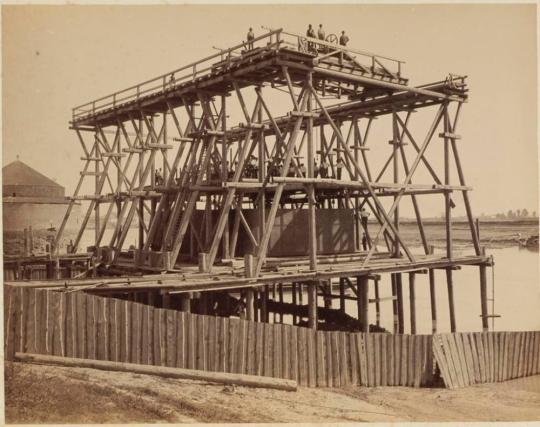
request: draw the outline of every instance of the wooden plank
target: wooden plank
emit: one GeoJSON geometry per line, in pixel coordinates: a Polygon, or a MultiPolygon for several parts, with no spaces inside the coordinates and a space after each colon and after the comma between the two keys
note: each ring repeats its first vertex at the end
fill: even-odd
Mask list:
{"type": "Polygon", "coordinates": [[[176,312],[172,310],[165,310],[166,322],[166,338],[167,342],[166,351],[166,366],[171,367],[176,367],[177,345],[177,332],[176,327],[178,323],[176,317],[176,312]]]}
{"type": "Polygon", "coordinates": [[[529,331],[526,332],[527,338],[527,343],[526,356],[525,361],[526,359],[525,367],[524,376],[528,376],[531,375],[531,361],[532,357],[533,341],[534,335],[533,337],[533,332],[529,331]]]}
{"type": "Polygon", "coordinates": [[[316,334],[316,383],[317,387],[327,387],[327,367],[326,356],[325,337],[325,333],[322,331],[317,331],[316,334]]]}
{"type": "Polygon", "coordinates": [[[365,346],[367,358],[367,379],[369,387],[374,387],[376,383],[376,378],[375,355],[375,351],[373,334],[369,333],[365,333],[365,346]]]}
{"type": "Polygon", "coordinates": [[[5,358],[8,360],[14,360],[16,351],[17,321],[18,298],[13,287],[9,287],[7,291],[4,291],[4,298],[7,298],[7,303],[4,299],[4,308],[7,304],[7,316],[5,316],[5,328],[4,330],[6,335],[4,339],[5,341],[5,358]]]}
{"type": "Polygon", "coordinates": [[[340,374],[339,372],[341,386],[345,386],[349,384],[349,379],[348,381],[349,376],[347,358],[347,352],[345,336],[344,332],[338,331],[340,332],[336,332],[338,341],[338,350],[339,358],[340,374]]]}
{"type": "Polygon", "coordinates": [[[177,334],[176,351],[176,367],[181,368],[186,368],[187,364],[187,350],[186,346],[187,330],[186,313],[182,311],[178,311],[176,317],[176,323],[177,321],[176,330],[177,334]]]}
{"type": "Polygon", "coordinates": [[[414,357],[413,362],[414,366],[413,373],[414,371],[413,380],[413,387],[419,387],[420,385],[424,360],[423,359],[423,337],[420,335],[414,335],[414,357]]]}
{"type": "Polygon", "coordinates": [[[290,361],[291,367],[291,379],[298,382],[299,375],[298,346],[298,332],[300,328],[296,327],[291,327],[290,332],[290,347],[291,363],[290,361]]]}
{"type": "Polygon", "coordinates": [[[467,375],[469,380],[469,384],[475,384],[476,380],[474,364],[472,352],[471,344],[468,333],[461,333],[460,336],[462,343],[462,347],[464,352],[467,369],[467,375]]]}
{"type": "MultiPolygon", "coordinates": [[[[36,330],[36,293],[34,289],[27,288],[25,297],[24,297],[27,302],[26,313],[26,324],[25,328],[26,330],[24,346],[24,352],[32,353],[36,353],[36,339],[35,335],[37,331],[36,330]]],[[[70,340],[70,347],[66,348],[67,354],[72,354],[73,345],[71,342],[71,336],[69,336],[70,340]]],[[[68,325],[70,324],[68,320],[68,325]]]]}
{"type": "MultiPolygon", "coordinates": [[[[120,327],[120,343],[119,345],[120,361],[126,363],[129,361],[129,346],[125,344],[128,342],[129,335],[127,321],[127,301],[121,300],[118,306],[119,311],[118,315],[120,327]]],[[[90,303],[90,301],[87,302],[90,303]]]]}
{"type": "Polygon", "coordinates": [[[536,348],[535,365],[536,363],[534,374],[540,374],[540,331],[536,331],[535,334],[536,339],[536,343],[535,348],[536,348]]]}
{"type": "Polygon", "coordinates": [[[207,370],[213,372],[217,372],[217,367],[216,360],[215,356],[217,348],[217,322],[218,318],[214,316],[207,316],[207,326],[208,330],[207,334],[208,338],[207,347],[207,370]]]}
{"type": "Polygon", "coordinates": [[[500,371],[499,366],[500,361],[499,358],[499,338],[500,334],[498,332],[494,332],[492,333],[493,339],[493,353],[494,367],[494,371],[493,382],[498,382],[499,380],[499,375],[500,371]]]}
{"type": "MultiPolygon", "coordinates": [[[[187,365],[188,369],[196,369],[197,339],[196,328],[196,324],[198,315],[195,314],[185,313],[187,335],[186,336],[186,355],[187,365]]],[[[228,365],[225,369],[225,372],[230,372],[228,365]]],[[[227,335],[229,332],[227,329],[227,335]]]]}
{"type": "Polygon", "coordinates": [[[387,355],[388,350],[387,349],[387,345],[386,334],[380,334],[379,332],[378,336],[379,334],[380,349],[381,381],[381,386],[388,386],[389,384],[388,376],[387,355]]]}
{"type": "Polygon", "coordinates": [[[518,375],[520,378],[524,376],[525,354],[526,356],[526,333],[524,332],[520,332],[521,337],[520,354],[519,364],[518,371],[518,375]]]}
{"type": "MultiPolygon", "coordinates": [[[[206,343],[205,330],[206,316],[202,315],[198,315],[196,319],[196,333],[197,337],[196,356],[196,369],[206,371],[206,343]]],[[[238,355],[238,345],[236,345],[235,352],[235,362],[237,361],[238,355]]],[[[231,372],[238,372],[236,368],[236,363],[231,366],[231,372]]],[[[238,333],[238,323],[236,323],[237,327],[235,331],[236,336],[238,333]]],[[[236,344],[238,344],[238,338],[239,337],[235,336],[236,344]]]]}
{"type": "Polygon", "coordinates": [[[408,335],[408,367],[407,384],[410,388],[414,386],[415,371],[415,355],[416,335],[408,335]]]}
{"type": "MultiPolygon", "coordinates": [[[[350,357],[351,377],[350,375],[352,385],[359,385],[359,369],[358,371],[359,361],[357,347],[356,340],[357,342],[357,334],[353,333],[347,333],[347,337],[349,341],[349,353],[350,357]]],[[[317,367],[324,367],[324,362],[322,363],[317,362],[317,367]]],[[[318,332],[317,339],[321,339],[318,332]]],[[[319,354],[319,347],[317,347],[319,354]]]]}
{"type": "Polygon", "coordinates": [[[223,346],[221,352],[222,354],[220,363],[222,367],[223,372],[228,372],[229,362],[229,350],[230,342],[229,338],[230,320],[229,318],[223,318],[222,342],[223,346]]]}
{"type": "MultiPolygon", "coordinates": [[[[85,294],[81,292],[77,292],[75,295],[76,302],[77,320],[77,348],[76,357],[81,358],[87,358],[87,321],[86,323],[87,315],[86,313],[87,309],[87,299],[85,294]]],[[[43,296],[43,302],[45,299],[45,291],[41,291],[39,295],[43,296]]]]}
{"type": "Polygon", "coordinates": [[[532,366],[531,375],[535,375],[538,374],[538,364],[539,342],[539,335],[538,331],[534,331],[533,334],[533,347],[532,366]]]}
{"type": "MultiPolygon", "coordinates": [[[[35,300],[34,321],[33,329],[34,341],[33,346],[37,354],[45,354],[45,327],[44,316],[45,290],[37,289],[33,292],[35,300]]],[[[4,310],[5,323],[9,317],[8,308],[8,303],[6,299],[4,301],[4,310]]],[[[80,339],[77,334],[76,352],[78,350],[78,340],[80,339]]],[[[6,326],[3,333],[8,334],[9,332],[6,326]]],[[[78,322],[74,327],[78,328],[78,322]]],[[[77,299],[75,299],[75,304],[77,304],[77,299]]],[[[77,313],[77,306],[75,310],[77,313]]],[[[76,297],[75,293],[74,297],[76,297]]]]}
{"type": "Polygon", "coordinates": [[[435,360],[440,370],[441,376],[447,388],[452,389],[456,387],[450,374],[449,366],[445,352],[443,338],[441,334],[434,334],[432,341],[432,348],[435,360]]]}
{"type": "Polygon", "coordinates": [[[272,329],[271,324],[267,323],[263,323],[264,333],[264,338],[263,343],[264,347],[263,354],[263,376],[273,377],[272,357],[273,353],[273,333],[272,329]]]}
{"type": "MultiPolygon", "coordinates": [[[[157,366],[162,366],[162,351],[163,347],[162,340],[162,310],[155,308],[153,311],[153,365],[157,366]]],[[[193,368],[196,369],[196,365],[194,363],[193,368]]]]}
{"type": "Polygon", "coordinates": [[[506,372],[506,354],[507,349],[506,334],[505,332],[500,332],[500,341],[499,352],[500,362],[499,377],[499,381],[503,381],[505,380],[506,372]]]}
{"type": "Polygon", "coordinates": [[[96,328],[96,360],[106,360],[105,353],[105,328],[104,317],[106,313],[105,304],[105,298],[97,297],[95,298],[96,328]]]}
{"type": "Polygon", "coordinates": [[[387,385],[391,386],[395,385],[395,347],[394,338],[392,334],[383,334],[383,338],[386,342],[386,353],[387,351],[386,358],[387,363],[386,366],[386,371],[387,385]]]}
{"type": "Polygon", "coordinates": [[[281,343],[282,345],[281,329],[281,325],[276,323],[272,325],[273,341],[274,345],[273,358],[273,376],[276,378],[283,378],[282,369],[282,359],[281,361],[282,352],[281,343]]]}
{"type": "Polygon", "coordinates": [[[223,326],[222,318],[217,316],[213,317],[214,321],[213,327],[213,337],[214,343],[211,358],[213,359],[212,366],[215,372],[221,372],[220,358],[222,342],[222,337],[221,330],[223,326]]]}
{"type": "Polygon", "coordinates": [[[141,326],[140,334],[141,348],[140,354],[141,364],[149,364],[149,351],[150,347],[149,338],[149,323],[148,321],[150,306],[145,304],[146,305],[142,305],[141,310],[140,316],[141,326]]]}
{"type": "Polygon", "coordinates": [[[520,355],[521,337],[519,332],[513,332],[514,340],[513,362],[512,370],[512,373],[511,378],[517,378],[518,376],[519,360],[520,355]]]}
{"type": "Polygon", "coordinates": [[[154,321],[155,313],[156,309],[150,305],[148,308],[146,321],[147,323],[147,336],[148,348],[147,357],[148,355],[147,363],[150,365],[156,365],[154,358],[154,321]]]}
{"type": "Polygon", "coordinates": [[[514,332],[508,332],[507,339],[508,337],[508,350],[507,373],[507,380],[509,380],[513,378],[514,360],[514,356],[516,352],[516,336],[514,332]]]}
{"type": "Polygon", "coordinates": [[[282,377],[286,379],[291,379],[290,360],[290,349],[289,345],[290,339],[290,333],[291,325],[281,325],[281,351],[282,355],[281,360],[281,367],[282,377]]]}
{"type": "Polygon", "coordinates": [[[479,358],[480,375],[481,379],[481,383],[484,383],[488,382],[488,368],[486,354],[485,342],[483,333],[475,333],[475,339],[477,347],[479,358]]]}
{"type": "Polygon", "coordinates": [[[400,335],[401,343],[401,364],[400,368],[401,378],[400,385],[404,386],[408,386],[408,376],[409,362],[408,364],[409,358],[409,340],[410,336],[404,335],[400,335]]]}
{"type": "Polygon", "coordinates": [[[339,340],[337,332],[331,332],[330,335],[331,342],[332,372],[332,379],[333,387],[341,387],[341,378],[340,373],[341,369],[340,365],[339,348],[339,340]]]}
{"type": "Polygon", "coordinates": [[[493,340],[494,334],[493,332],[489,332],[487,333],[486,334],[486,338],[488,346],[489,371],[489,381],[494,383],[495,379],[495,369],[494,362],[495,364],[494,351],[494,344],[493,340]]]}
{"type": "Polygon", "coordinates": [[[401,385],[401,356],[402,352],[401,345],[402,340],[400,335],[396,334],[392,334],[393,339],[394,355],[394,385],[396,386],[401,385]]]}
{"type": "Polygon", "coordinates": [[[461,334],[457,333],[453,335],[453,336],[457,351],[459,360],[461,376],[462,375],[464,386],[470,386],[473,382],[469,376],[469,369],[466,358],[461,334]]]}
{"type": "Polygon", "coordinates": [[[246,364],[247,356],[247,320],[240,320],[239,325],[239,356],[238,360],[239,364],[238,373],[247,374],[246,370],[247,362],[246,364]]]}
{"type": "MultiPolygon", "coordinates": [[[[264,330],[265,328],[263,323],[257,322],[255,325],[255,341],[256,339],[255,348],[255,362],[254,371],[255,375],[259,375],[262,376],[264,372],[264,365],[265,355],[264,355],[266,347],[264,339],[264,330]]],[[[291,358],[291,368],[294,367],[291,358]]],[[[293,379],[297,379],[293,375],[293,379]]],[[[292,351],[292,343],[291,346],[291,353],[292,351]]]]}
{"type": "Polygon", "coordinates": [[[365,333],[357,333],[357,347],[359,363],[359,384],[362,386],[368,386],[367,367],[367,358],[365,337],[365,333]]]}
{"type": "Polygon", "coordinates": [[[306,328],[302,327],[298,329],[298,383],[303,386],[308,386],[308,368],[307,351],[307,347],[306,328]]]}
{"type": "Polygon", "coordinates": [[[326,367],[326,382],[328,387],[334,387],[333,376],[333,365],[332,342],[332,333],[326,330],[324,333],[325,338],[324,343],[326,367]]]}
{"type": "Polygon", "coordinates": [[[449,369],[449,373],[453,383],[457,387],[462,387],[464,386],[462,377],[460,372],[459,359],[457,355],[456,348],[452,345],[453,339],[453,334],[441,334],[444,345],[444,349],[449,369]]]}
{"type": "Polygon", "coordinates": [[[250,375],[254,375],[255,357],[255,344],[256,346],[255,337],[255,322],[248,321],[246,325],[247,330],[246,331],[246,372],[250,375]]]}

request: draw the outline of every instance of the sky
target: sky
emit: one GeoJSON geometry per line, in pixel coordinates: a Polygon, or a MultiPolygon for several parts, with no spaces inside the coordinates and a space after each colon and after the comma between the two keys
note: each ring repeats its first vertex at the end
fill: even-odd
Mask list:
{"type": "MultiPolygon", "coordinates": [[[[65,186],[67,195],[72,193],[82,168],[81,149],[75,134],[69,128],[72,107],[175,69],[216,52],[213,47],[223,48],[239,44],[250,25],[258,35],[266,32],[260,27],[284,28],[303,35],[308,24],[323,23],[328,33],[347,30],[351,47],[405,60],[404,75],[415,85],[443,80],[449,72],[468,76],[470,99],[463,109],[458,133],[463,137],[458,143],[467,184],[475,188],[470,198],[476,215],[526,208],[529,212],[538,210],[537,88],[536,5],[522,5],[364,5],[258,6],[181,6],[2,6],[3,123],[2,136],[2,165],[15,161],[16,157],[65,186]]],[[[414,125],[422,137],[429,126],[428,114],[414,125]]],[[[428,215],[438,215],[443,211],[440,204],[428,204],[428,215]]],[[[385,130],[374,132],[373,138],[383,138],[385,130]]]]}

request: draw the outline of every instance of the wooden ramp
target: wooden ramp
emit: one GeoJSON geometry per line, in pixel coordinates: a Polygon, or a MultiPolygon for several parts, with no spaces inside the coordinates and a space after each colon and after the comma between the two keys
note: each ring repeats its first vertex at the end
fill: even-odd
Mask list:
{"type": "Polygon", "coordinates": [[[498,332],[439,334],[433,336],[433,347],[434,357],[440,369],[446,388],[455,388],[484,383],[498,382],[528,376],[540,374],[540,331],[525,331],[521,332],[498,332]]]}

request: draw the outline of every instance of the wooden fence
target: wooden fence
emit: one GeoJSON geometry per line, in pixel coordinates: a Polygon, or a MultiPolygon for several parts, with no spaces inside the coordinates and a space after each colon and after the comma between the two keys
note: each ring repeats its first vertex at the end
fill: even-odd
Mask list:
{"type": "Polygon", "coordinates": [[[480,383],[497,382],[533,375],[540,374],[540,331],[526,331],[524,332],[497,332],[475,333],[438,334],[433,336],[433,346],[434,356],[446,386],[450,388],[456,388],[480,383]]]}
{"type": "Polygon", "coordinates": [[[387,385],[420,386],[431,384],[433,377],[432,337],[428,335],[413,336],[370,333],[323,332],[289,325],[252,322],[238,319],[199,315],[164,309],[122,300],[92,296],[79,292],[66,293],[6,286],[4,291],[6,354],[9,358],[15,351],[40,354],[125,362],[220,372],[241,373],[296,380],[302,386],[338,387],[344,385],[382,386],[387,385]]]}
{"type": "Polygon", "coordinates": [[[239,373],[297,380],[300,385],[312,387],[337,387],[345,385],[380,386],[423,386],[433,384],[435,362],[446,386],[452,388],[474,384],[501,381],[540,373],[540,332],[500,332],[423,335],[397,335],[374,333],[323,332],[289,325],[252,322],[238,319],[199,315],[165,309],[160,309],[134,302],[88,295],[81,292],[60,292],[4,286],[4,312],[5,350],[8,358],[19,352],[184,368],[218,372],[239,373]]]}

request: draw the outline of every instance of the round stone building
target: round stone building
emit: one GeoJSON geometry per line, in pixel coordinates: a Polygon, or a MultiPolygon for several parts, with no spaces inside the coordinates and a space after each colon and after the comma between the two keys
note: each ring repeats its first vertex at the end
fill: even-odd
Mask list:
{"type": "MultiPolygon", "coordinates": [[[[3,231],[17,231],[32,226],[34,230],[45,229],[52,227],[58,228],[61,223],[70,201],[65,196],[65,189],[54,181],[30,167],[21,161],[17,160],[2,168],[3,218],[3,231]]],[[[67,228],[77,227],[80,206],[76,205],[68,222],[67,228]]]]}

